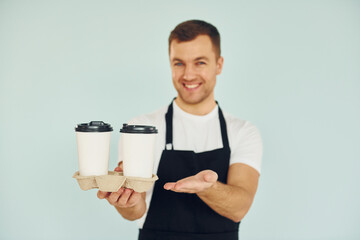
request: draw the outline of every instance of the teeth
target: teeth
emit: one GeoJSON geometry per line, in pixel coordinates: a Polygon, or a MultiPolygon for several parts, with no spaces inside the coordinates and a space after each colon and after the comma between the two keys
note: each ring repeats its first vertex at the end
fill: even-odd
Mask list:
{"type": "Polygon", "coordinates": [[[197,88],[195,87],[199,86],[199,84],[189,85],[187,85],[185,84],[186,87],[192,89],[193,88],[197,88]]]}

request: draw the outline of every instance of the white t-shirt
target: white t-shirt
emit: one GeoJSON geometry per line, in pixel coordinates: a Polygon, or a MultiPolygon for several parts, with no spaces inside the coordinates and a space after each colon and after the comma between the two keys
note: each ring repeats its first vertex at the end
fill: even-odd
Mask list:
{"type": "MultiPolygon", "coordinates": [[[[200,116],[190,114],[184,111],[173,101],[173,146],[175,150],[189,150],[198,153],[212,150],[223,147],[221,133],[218,109],[217,105],[211,112],[206,115],[200,116]]],[[[231,153],[230,158],[230,165],[236,163],[241,163],[246,164],[252,167],[260,173],[262,154],[262,142],[260,134],[257,128],[248,121],[239,119],[223,111],[227,127],[227,131],[231,153]]],[[[141,125],[150,125],[155,126],[158,130],[157,140],[155,146],[155,160],[153,173],[156,174],[161,156],[165,146],[165,134],[166,130],[165,115],[168,109],[168,105],[154,112],[131,119],[128,124],[141,125]]],[[[146,206],[149,206],[153,190],[153,188],[146,193],[146,206]]],[[[139,228],[142,228],[147,215],[147,211],[143,217],[138,220],[139,228]]],[[[119,161],[122,161],[122,150],[120,143],[119,154],[119,161]]]]}

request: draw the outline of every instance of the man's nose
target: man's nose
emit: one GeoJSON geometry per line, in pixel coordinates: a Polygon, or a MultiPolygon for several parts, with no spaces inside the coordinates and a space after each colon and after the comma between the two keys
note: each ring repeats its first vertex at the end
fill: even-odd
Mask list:
{"type": "Polygon", "coordinates": [[[188,65],[186,66],[185,66],[183,78],[184,80],[188,80],[189,81],[194,79],[195,78],[196,78],[195,68],[194,70],[193,66],[189,65],[188,65]]]}

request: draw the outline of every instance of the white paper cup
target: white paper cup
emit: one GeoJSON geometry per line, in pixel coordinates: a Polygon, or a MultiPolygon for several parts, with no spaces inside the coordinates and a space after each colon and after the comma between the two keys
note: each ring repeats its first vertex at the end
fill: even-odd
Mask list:
{"type": "Polygon", "coordinates": [[[91,121],[93,122],[78,124],[76,128],[75,127],[76,133],[77,144],[78,150],[78,154],[79,172],[81,176],[92,176],[107,175],[109,167],[110,144],[112,128],[110,124],[107,124],[101,121],[91,121]]]}
{"type": "Polygon", "coordinates": [[[157,130],[154,126],[138,125],[130,125],[124,124],[122,129],[120,130],[121,134],[120,143],[121,144],[124,176],[136,177],[147,178],[151,178],[153,173],[154,155],[154,151],[155,143],[157,135],[157,130]]]}

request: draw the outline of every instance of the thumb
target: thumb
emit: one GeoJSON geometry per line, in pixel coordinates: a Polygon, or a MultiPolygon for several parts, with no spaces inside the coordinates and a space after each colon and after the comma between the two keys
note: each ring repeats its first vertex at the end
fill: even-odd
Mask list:
{"type": "Polygon", "coordinates": [[[216,182],[218,178],[218,176],[216,172],[209,170],[208,173],[207,171],[205,175],[204,173],[204,181],[212,183],[216,182]]]}
{"type": "Polygon", "coordinates": [[[118,162],[118,165],[115,169],[115,171],[119,172],[123,172],[123,161],[119,161],[121,162],[118,162]]]}

